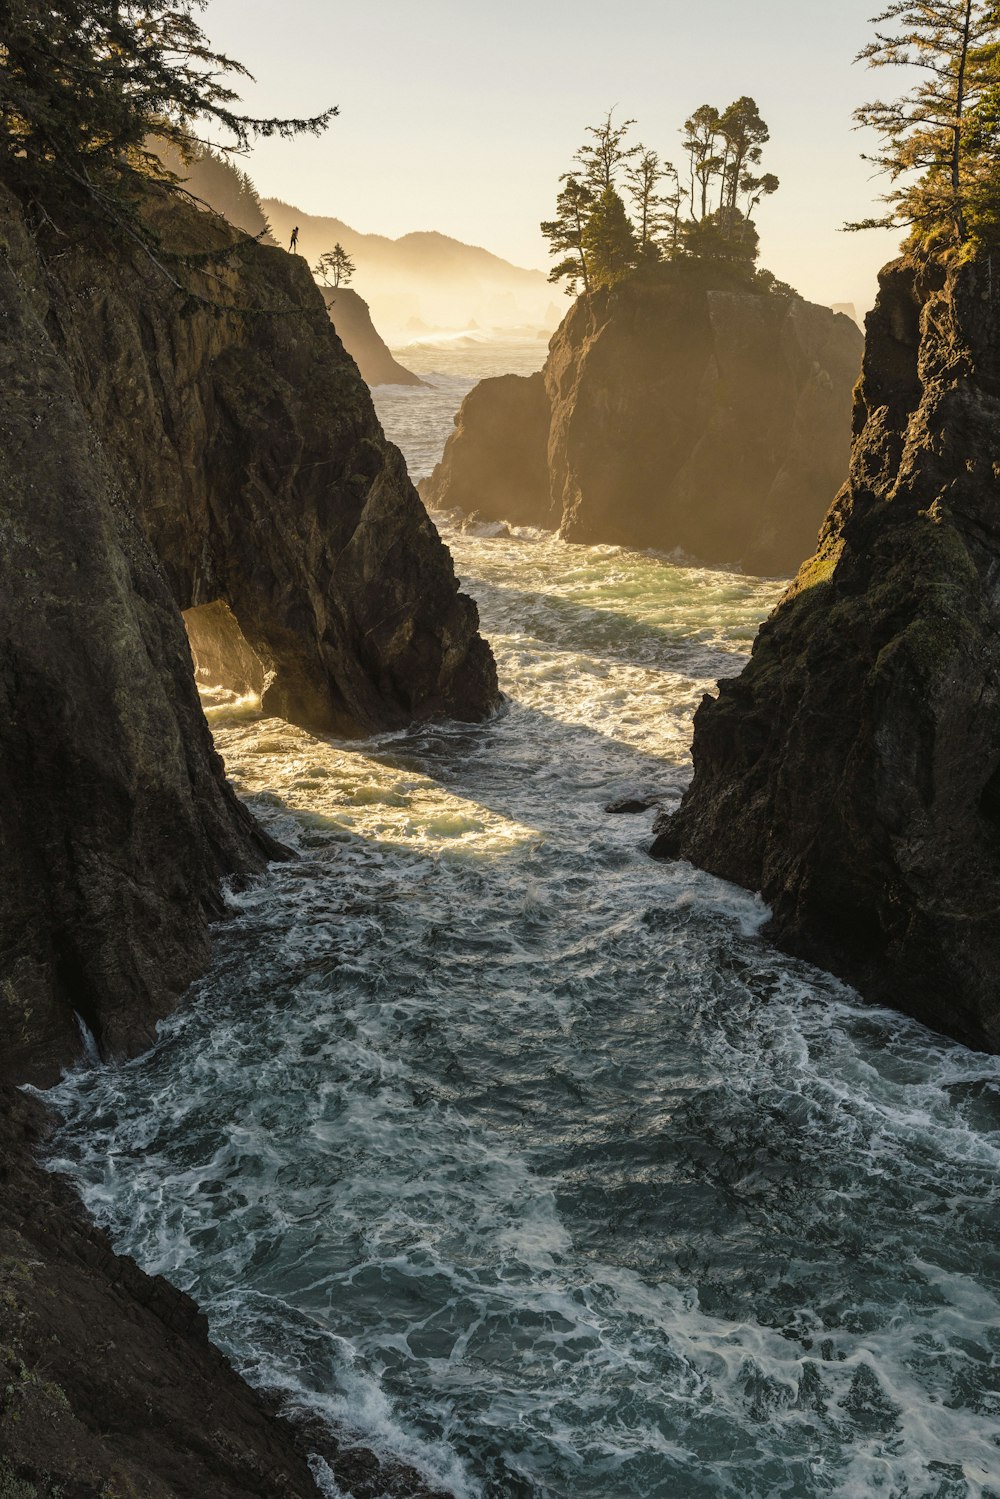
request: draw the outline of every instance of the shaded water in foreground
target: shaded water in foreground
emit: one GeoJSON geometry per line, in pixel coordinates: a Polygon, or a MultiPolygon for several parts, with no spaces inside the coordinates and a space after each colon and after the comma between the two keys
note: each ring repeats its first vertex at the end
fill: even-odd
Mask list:
{"type": "MultiPolygon", "coordinates": [[[[833,980],[773,952],[755,935],[764,912],[753,898],[687,868],[648,861],[649,819],[609,819],[602,804],[627,790],[678,795],[686,778],[691,714],[703,688],[737,667],[777,586],[613,550],[570,548],[541,535],[495,540],[448,533],[465,586],[479,599],[510,704],[485,728],[430,727],[348,750],[246,710],[219,710],[214,726],[231,774],[258,811],[303,857],[232,900],[234,919],[219,932],[216,966],[151,1054],[127,1066],[73,1075],[51,1096],[67,1117],[54,1151],[121,1248],[195,1294],[237,1365],[371,1446],[408,1458],[464,1499],[863,1495],[934,1499],[1000,1494],[1000,1064],[863,1005],[833,980]]],[[[419,392],[385,396],[383,414],[420,441],[419,392]]]]}

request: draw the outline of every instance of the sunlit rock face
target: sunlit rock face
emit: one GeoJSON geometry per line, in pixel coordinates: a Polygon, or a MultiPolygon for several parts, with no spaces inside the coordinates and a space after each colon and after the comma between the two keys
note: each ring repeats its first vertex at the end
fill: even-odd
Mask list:
{"type": "Polygon", "coordinates": [[[472,600],[459,592],[451,559],[410,482],[402,458],[382,434],[367,388],[335,332],[303,258],[244,239],[216,217],[165,200],[149,208],[169,244],[191,253],[230,252],[205,274],[187,276],[198,296],[237,310],[185,301],[142,254],[95,255],[89,243],[71,240],[38,277],[52,336],[182,611],[223,601],[266,675],[263,708],[319,732],[358,735],[440,715],[475,721],[489,714],[497,699],[495,668],[472,600]]]}
{"type": "Polygon", "coordinates": [[[537,393],[525,389],[520,404],[498,381],[470,396],[444,457],[424,492],[431,503],[477,511],[484,516],[558,527],[566,540],[682,551],[709,564],[736,565],[762,575],[789,574],[814,547],[818,528],[848,469],[852,388],[860,371],[863,337],[851,319],[798,299],[707,288],[702,281],[664,275],[655,281],[636,280],[580,298],[553,338],[544,372],[545,411],[539,415],[537,393]]]}
{"type": "Polygon", "coordinates": [[[221,878],[260,870],[275,849],[228,787],[199,704],[182,619],[39,313],[46,305],[31,283],[38,267],[19,220],[4,200],[0,229],[6,253],[0,259],[0,524],[2,531],[0,626],[0,1078],[51,1082],[80,1049],[79,1014],[108,1054],[125,1055],[151,1044],[155,1025],[208,960],[208,922],[222,913],[221,878]]]}
{"type": "Polygon", "coordinates": [[[975,1046],[1000,1052],[1000,610],[1000,322],[989,263],[971,263],[950,271],[900,260],[883,271],[859,388],[850,479],[825,522],[818,548],[758,637],[750,665],[698,711],[694,744],[695,779],[678,813],[663,825],[654,852],[684,858],[763,894],[775,912],[769,931],[781,945],[845,977],[869,995],[975,1046]]]}
{"type": "Polygon", "coordinates": [[[336,331],[346,350],[355,361],[363,380],[370,386],[389,384],[419,386],[424,384],[420,378],[397,361],[373,324],[368,304],[353,288],[343,286],[336,288],[322,288],[322,293],[336,331]]]}

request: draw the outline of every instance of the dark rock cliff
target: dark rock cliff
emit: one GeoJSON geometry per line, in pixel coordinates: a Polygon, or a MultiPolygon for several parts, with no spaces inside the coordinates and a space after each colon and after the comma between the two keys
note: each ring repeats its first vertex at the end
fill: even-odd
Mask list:
{"type": "Polygon", "coordinates": [[[208,960],[208,921],[222,913],[219,885],[223,876],[262,869],[273,848],[228,787],[197,697],[184,625],[40,315],[11,265],[28,247],[12,238],[8,219],[7,257],[0,256],[0,522],[0,786],[0,1079],[51,1081],[80,1048],[76,1010],[110,1053],[132,1053],[151,1043],[154,1027],[208,960]]]}
{"type": "Polygon", "coordinates": [[[424,384],[420,378],[397,361],[374,326],[368,304],[352,287],[321,288],[331,319],[344,347],[357,364],[362,377],[369,386],[389,384],[420,386],[424,384]]]}
{"type": "Polygon", "coordinates": [[[845,476],[849,459],[851,392],[860,369],[863,338],[851,320],[797,299],[706,287],[691,271],[672,266],[654,280],[637,279],[579,298],[553,338],[543,377],[546,414],[537,384],[515,401],[509,382],[472,393],[478,409],[461,412],[442,462],[423,490],[428,501],[498,519],[518,518],[559,528],[566,540],[682,550],[709,564],[738,564],[761,575],[789,573],[813,546],[820,523],[845,476]]]}
{"type": "MultiPolygon", "coordinates": [[[[245,239],[235,254],[188,278],[196,292],[237,311],[190,306],[141,253],[98,254],[90,244],[71,237],[44,261],[25,262],[19,272],[38,300],[49,332],[182,610],[224,601],[264,670],[263,708],[313,730],[354,736],[440,715],[475,721],[487,715],[497,700],[495,668],[472,600],[459,592],[450,556],[408,479],[402,456],[383,436],[366,387],[331,326],[322,297],[302,259],[245,239]]],[[[154,200],[149,211],[173,249],[203,255],[231,247],[236,233],[214,215],[154,200]]]]}
{"type": "Polygon", "coordinates": [[[493,520],[505,520],[513,524],[557,527],[559,518],[550,505],[547,450],[551,416],[543,372],[526,377],[510,374],[483,380],[468,394],[455,418],[456,430],[450,438],[443,459],[430,478],[422,481],[419,489],[428,502],[442,510],[459,509],[493,520]]]}
{"type": "MultiPolygon", "coordinates": [[[[375,418],[367,391],[336,337],[309,273],[281,252],[248,244],[237,260],[203,265],[197,285],[244,311],[187,305],[143,256],[76,237],[57,204],[33,237],[15,201],[0,188],[0,884],[0,1493],[85,1499],[130,1493],[145,1499],[314,1495],[306,1451],[327,1455],[342,1490],[362,1498],[426,1493],[412,1472],[386,1473],[370,1455],[338,1452],[325,1433],[285,1426],[211,1348],[203,1321],[187,1298],[113,1254],[68,1190],[33,1160],[42,1122],[12,1083],[49,1083],[80,1051],[78,1016],[112,1057],[139,1052],[209,958],[209,923],[223,914],[220,881],[252,875],[280,854],[229,789],[198,699],[181,607],[211,605],[195,632],[220,644],[215,665],[261,675],[265,704],[300,720],[353,732],[437,713],[484,716],[497,696],[492,658],[476,632],[475,605],[460,595],[449,558],[375,418]],[[225,648],[231,620],[243,627],[239,653],[225,648]]],[[[177,221],[195,250],[232,243],[232,230],[190,208],[177,221]]]]}
{"type": "MultiPolygon", "coordinates": [[[[248,240],[237,258],[199,277],[221,299],[266,311],[237,313],[187,307],[148,259],[64,235],[40,254],[13,199],[0,195],[0,354],[4,371],[2,478],[4,496],[0,764],[4,777],[0,1014],[5,1040],[0,1070],[13,1077],[48,1076],[78,1048],[75,1009],[111,1053],[138,1050],[207,959],[207,921],[220,913],[219,879],[262,867],[271,848],[226,786],[195,692],[190,652],[178,609],[214,605],[217,616],[238,622],[236,665],[258,660],[265,707],[311,727],[355,733],[439,714],[482,718],[497,698],[493,658],[476,631],[476,605],[459,593],[450,558],[408,480],[400,455],[382,436],[365,386],[330,325],[321,296],[300,261],[248,240]]],[[[168,231],[201,251],[232,242],[233,232],[214,216],[180,207],[168,231]]]]}
{"type": "Polygon", "coordinates": [[[783,946],[846,978],[872,999],[894,1006],[974,1046],[1000,1052],[1000,620],[1000,295],[988,262],[944,269],[901,260],[883,271],[858,392],[850,479],[828,516],[817,551],[759,634],[750,664],[698,710],[694,743],[695,777],[679,811],[659,832],[655,853],[685,858],[764,895],[774,911],[769,933],[783,946]]]}

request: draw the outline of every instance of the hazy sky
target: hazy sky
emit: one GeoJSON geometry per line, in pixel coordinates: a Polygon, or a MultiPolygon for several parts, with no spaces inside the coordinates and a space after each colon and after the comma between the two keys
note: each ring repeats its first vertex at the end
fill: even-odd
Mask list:
{"type": "Polygon", "coordinates": [[[509,0],[485,5],[473,0],[210,0],[202,24],[214,44],[244,62],[258,78],[243,94],[252,112],[282,114],[314,113],[335,102],[342,112],[324,137],[261,143],[248,166],[263,196],[280,196],[308,211],[336,215],[360,230],[397,236],[413,229],[435,229],[486,247],[519,264],[545,268],[548,261],[537,223],[552,213],[559,179],[585,132],[613,104],[638,120],[637,137],[680,165],[678,127],[703,101],[723,105],[745,92],[755,98],[772,131],[764,166],[781,177],[781,191],[758,211],[763,263],[817,302],[854,301],[863,312],[874,298],[876,269],[896,252],[899,236],[885,232],[840,234],[841,223],[870,213],[881,186],[858,156],[864,139],[852,129],[851,109],[899,80],[871,73],[851,60],[870,35],[874,0],[838,0],[834,5],[798,0],[656,0],[509,0]]]}

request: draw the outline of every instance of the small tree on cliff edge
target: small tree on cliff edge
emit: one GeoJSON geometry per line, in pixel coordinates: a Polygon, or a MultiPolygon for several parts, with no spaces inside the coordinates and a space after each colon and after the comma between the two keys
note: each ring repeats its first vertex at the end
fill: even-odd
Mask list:
{"type": "Polygon", "coordinates": [[[349,284],[356,270],[355,264],[339,242],[331,250],[322,254],[315,267],[315,271],[327,286],[338,287],[349,284]]]}
{"type": "Polygon", "coordinates": [[[943,238],[959,245],[996,223],[1000,124],[1000,18],[997,6],[977,0],[937,0],[932,4],[897,0],[873,19],[876,36],[857,56],[874,68],[903,67],[924,74],[900,99],[868,103],[854,112],[858,125],[873,128],[882,139],[879,150],[866,158],[889,176],[893,188],[884,198],[886,214],[846,226],[851,229],[900,225],[912,228],[914,241],[927,244],[943,238]]]}
{"type": "Polygon", "coordinates": [[[595,201],[593,192],[571,174],[563,178],[564,185],[557,199],[557,216],[555,220],[543,222],[540,227],[543,235],[549,242],[550,253],[561,257],[550,271],[549,280],[554,283],[566,278],[568,295],[575,296],[581,285],[585,293],[591,290],[591,284],[587,254],[584,242],[584,232],[595,201]]]}
{"type": "Polygon", "coordinates": [[[640,145],[637,157],[626,166],[626,184],[636,215],[635,229],[640,255],[646,258],[659,256],[661,243],[669,255],[676,253],[679,242],[679,220],[682,195],[676,169],[669,163],[661,162],[659,154],[640,145]]]}
{"type": "Polygon", "coordinates": [[[635,233],[624,204],[614,187],[609,184],[598,197],[584,230],[583,245],[586,254],[592,286],[612,286],[624,279],[637,264],[637,246],[635,233]]]}

